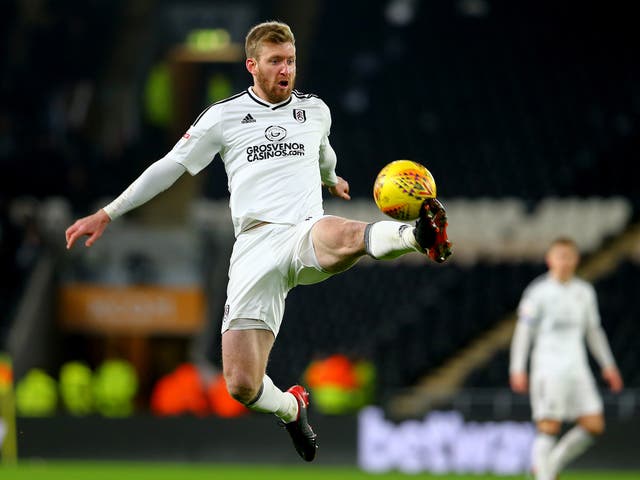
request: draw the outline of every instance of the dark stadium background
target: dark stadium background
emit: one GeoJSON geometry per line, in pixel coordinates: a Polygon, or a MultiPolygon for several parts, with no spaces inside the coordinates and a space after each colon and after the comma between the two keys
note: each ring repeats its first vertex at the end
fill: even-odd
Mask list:
{"type": "MultiPolygon", "coordinates": [[[[78,245],[72,253],[64,251],[64,230],[73,219],[91,213],[119,194],[144,168],[167,152],[201,110],[221,96],[245,89],[251,81],[234,47],[253,23],[272,18],[289,22],[298,40],[298,90],[317,94],[330,106],[333,118],[331,142],[338,155],[338,173],[351,183],[353,207],[328,202],[327,210],[347,215],[376,214],[370,193],[376,173],[389,161],[407,157],[427,165],[436,178],[439,196],[449,206],[454,255],[449,263],[438,267],[414,258],[390,264],[367,262],[322,284],[295,289],[289,296],[284,324],[270,360],[270,374],[279,386],[297,383],[310,361],[335,353],[373,362],[377,376],[374,402],[393,419],[420,418],[433,409],[452,408],[475,420],[528,420],[528,401],[508,392],[508,341],[519,296],[528,282],[544,270],[541,254],[545,244],[570,225],[584,256],[582,275],[596,284],[604,326],[628,389],[617,397],[603,391],[611,432],[580,464],[584,467],[639,467],[638,459],[622,446],[640,420],[640,373],[638,280],[640,272],[640,197],[635,166],[640,150],[640,77],[637,18],[632,2],[475,0],[294,1],[12,0],[0,2],[0,350],[12,355],[16,383],[32,368],[40,368],[56,379],[63,363],[79,359],[95,369],[105,358],[122,357],[136,366],[140,384],[130,430],[160,432],[148,405],[154,383],[183,362],[194,362],[209,373],[219,367],[219,335],[231,233],[225,211],[226,180],[219,160],[198,177],[181,180],[175,188],[117,222],[94,255],[78,245]],[[79,283],[110,287],[196,285],[207,300],[199,328],[166,331],[90,328],[66,320],[60,292],[79,283]]],[[[232,452],[215,455],[201,446],[215,417],[170,419],[169,435],[192,436],[192,443],[169,448],[156,438],[137,450],[118,449],[118,428],[98,415],[73,418],[59,404],[53,417],[18,419],[25,431],[39,432],[19,437],[18,446],[25,458],[236,459],[232,452]],[[106,450],[78,441],[83,431],[104,430],[106,450]],[[50,443],[51,432],[77,431],[50,443]]],[[[355,417],[319,417],[339,445],[341,439],[351,445],[330,459],[337,463],[355,463],[355,429],[342,436],[339,424],[355,426],[355,417]]],[[[297,460],[288,452],[271,453],[277,461],[297,460]]],[[[267,420],[249,417],[261,432],[267,420]]]]}

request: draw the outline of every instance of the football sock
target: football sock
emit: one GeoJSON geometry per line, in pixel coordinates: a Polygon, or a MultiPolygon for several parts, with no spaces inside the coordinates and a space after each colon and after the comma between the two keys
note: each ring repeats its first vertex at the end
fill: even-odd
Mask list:
{"type": "Polygon", "coordinates": [[[587,450],[590,445],[594,442],[594,438],[590,433],[580,426],[576,425],[564,435],[560,439],[549,455],[549,475],[553,478],[563,470],[565,466],[587,450]]]}
{"type": "Polygon", "coordinates": [[[395,258],[410,252],[423,252],[415,238],[413,226],[402,223],[390,221],[380,221],[366,225],[365,233],[365,249],[368,255],[376,259],[382,260],[386,260],[395,258]]]}
{"type": "Polygon", "coordinates": [[[549,456],[555,444],[556,440],[555,436],[540,432],[538,432],[533,442],[532,455],[532,464],[535,471],[535,476],[536,480],[547,480],[549,473],[549,456]]]}
{"type": "Polygon", "coordinates": [[[263,384],[261,389],[256,398],[246,405],[251,410],[263,413],[272,413],[280,418],[286,423],[296,420],[298,412],[298,404],[296,399],[291,393],[285,392],[276,387],[270,377],[265,375],[263,379],[263,384]]]}

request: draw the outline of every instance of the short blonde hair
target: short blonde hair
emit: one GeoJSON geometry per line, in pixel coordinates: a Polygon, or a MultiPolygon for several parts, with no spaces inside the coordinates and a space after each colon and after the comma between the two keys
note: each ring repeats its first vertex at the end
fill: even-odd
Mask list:
{"type": "Polygon", "coordinates": [[[258,24],[251,28],[246,37],[245,42],[245,53],[247,58],[258,58],[260,47],[262,43],[267,42],[276,44],[291,43],[295,46],[295,38],[289,26],[284,23],[276,21],[270,21],[258,24]]]}
{"type": "Polygon", "coordinates": [[[559,236],[552,240],[548,248],[548,250],[556,246],[563,246],[572,247],[577,253],[579,250],[577,243],[573,238],[566,236],[559,236]]]}

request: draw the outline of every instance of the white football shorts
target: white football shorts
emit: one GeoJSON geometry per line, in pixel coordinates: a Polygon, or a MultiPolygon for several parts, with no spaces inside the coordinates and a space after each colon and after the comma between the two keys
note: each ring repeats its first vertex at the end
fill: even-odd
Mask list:
{"type": "Polygon", "coordinates": [[[230,329],[269,329],[277,336],[282,321],[286,296],[291,289],[297,285],[318,283],[333,275],[321,268],[316,257],[311,236],[311,229],[315,223],[323,217],[312,217],[297,225],[271,224],[262,225],[240,234],[235,241],[230,262],[227,298],[221,329],[223,333],[230,329]]]}
{"type": "Polygon", "coordinates": [[[593,377],[589,371],[570,375],[547,375],[539,373],[533,373],[531,377],[530,394],[533,420],[547,419],[565,421],[572,421],[582,416],[602,413],[603,409],[602,401],[593,377]]]}

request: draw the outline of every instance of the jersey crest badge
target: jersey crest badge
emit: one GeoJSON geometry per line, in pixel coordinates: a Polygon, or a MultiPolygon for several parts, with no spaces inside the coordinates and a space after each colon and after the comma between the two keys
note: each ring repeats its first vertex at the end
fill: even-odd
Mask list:
{"type": "Polygon", "coordinates": [[[305,110],[301,109],[293,109],[293,116],[296,121],[300,123],[302,123],[306,122],[306,114],[305,110]]]}

